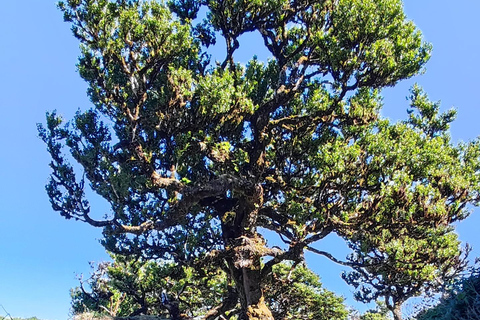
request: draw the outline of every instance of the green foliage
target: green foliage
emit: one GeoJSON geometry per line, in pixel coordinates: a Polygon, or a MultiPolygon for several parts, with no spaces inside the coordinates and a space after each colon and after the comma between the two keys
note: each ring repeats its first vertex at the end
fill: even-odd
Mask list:
{"type": "MultiPolygon", "coordinates": [[[[467,218],[470,204],[478,205],[480,184],[479,141],[453,145],[447,131],[455,112],[440,113],[438,103],[432,103],[417,85],[412,90],[409,120],[395,124],[381,118],[382,89],[421,72],[432,50],[411,21],[406,20],[400,0],[336,1],[288,0],[222,1],[171,0],[166,2],[111,0],[69,0],[58,3],[81,46],[78,73],[88,82],[93,109],[79,113],[67,124],[54,112],[47,114],[47,123],[38,130],[50,153],[52,173],[47,189],[53,209],[64,216],[103,228],[103,244],[110,251],[176,266],[185,273],[179,278],[202,277],[202,270],[225,272],[231,289],[223,291],[224,297],[208,304],[213,320],[240,303],[239,319],[272,319],[279,301],[267,302],[263,289],[281,262],[301,263],[304,249],[316,252],[355,269],[344,278],[359,289],[357,298],[367,301],[382,297],[393,312],[408,298],[430,290],[461,267],[461,251],[451,223],[467,218]],[[244,66],[234,59],[241,34],[258,32],[272,57],[263,63],[254,56],[244,66]],[[312,244],[335,232],[351,246],[354,252],[346,262],[314,248],[312,244]],[[112,210],[104,215],[92,212],[86,194],[89,187],[108,202],[112,210]],[[279,234],[287,246],[285,250],[269,247],[257,229],[264,228],[279,234]],[[224,44],[225,60],[211,64],[211,46],[224,44]]],[[[188,305],[179,303],[166,309],[172,317],[180,317],[181,309],[193,313],[188,305]]],[[[308,288],[292,292],[290,304],[296,305],[308,288]]],[[[285,305],[280,313],[290,316],[285,305]]]]}
{"type": "Polygon", "coordinates": [[[112,257],[114,263],[101,263],[87,280],[81,282],[81,286],[72,290],[72,312],[77,315],[86,312],[93,312],[98,314],[123,317],[144,314],[153,315],[168,316],[173,305],[178,303],[181,310],[192,315],[204,314],[206,306],[214,305],[219,301],[227,287],[225,274],[215,270],[208,272],[204,269],[201,276],[194,274],[192,268],[179,268],[171,263],[160,263],[153,261],[143,261],[116,255],[112,257]]]}
{"type": "Polygon", "coordinates": [[[265,297],[268,305],[271,309],[275,319],[295,320],[310,319],[314,319],[325,320],[329,319],[334,320],[346,319],[348,312],[343,302],[343,298],[340,297],[322,287],[319,277],[303,265],[295,267],[289,264],[284,263],[274,266],[271,278],[266,281],[265,290],[265,297]]]}
{"type": "Polygon", "coordinates": [[[432,137],[443,134],[449,129],[449,125],[454,119],[456,115],[456,111],[452,109],[442,114],[439,114],[440,104],[439,102],[433,104],[428,98],[428,97],[418,85],[416,85],[412,88],[410,97],[411,105],[411,109],[408,111],[410,115],[409,120],[406,122],[419,129],[427,135],[432,137]]]}
{"type": "Polygon", "coordinates": [[[360,320],[387,320],[392,319],[388,316],[389,312],[389,311],[385,304],[379,301],[377,301],[377,305],[376,309],[370,310],[369,310],[360,317],[360,320]]]}
{"type": "MultiPolygon", "coordinates": [[[[465,162],[458,163],[459,154],[469,163],[470,153],[476,144],[452,146],[447,133],[448,125],[454,119],[452,111],[438,115],[438,104],[431,103],[421,89],[414,87],[411,100],[412,111],[408,122],[391,125],[386,122],[380,127],[374,136],[368,137],[366,148],[371,152],[371,166],[376,165],[381,166],[383,182],[379,185],[380,195],[370,200],[375,203],[375,219],[380,222],[383,218],[385,224],[373,225],[369,222],[363,227],[351,233],[350,245],[354,252],[350,257],[355,271],[343,275],[344,279],[357,288],[356,298],[363,301],[371,301],[384,296],[390,310],[410,297],[426,292],[455,277],[465,266],[464,260],[460,259],[461,251],[458,240],[451,223],[464,218],[469,212],[462,209],[463,205],[460,199],[467,193],[473,176],[465,174],[469,165],[465,166],[465,162]],[[389,228],[379,227],[389,223],[389,228]],[[451,196],[445,197],[448,192],[451,196]]],[[[478,149],[473,156],[478,159],[478,149]]]]}
{"type": "Polygon", "coordinates": [[[386,320],[391,319],[385,314],[374,312],[368,312],[363,315],[362,315],[360,319],[363,320],[386,320]]]}
{"type": "MultiPolygon", "coordinates": [[[[202,276],[196,276],[193,269],[186,268],[179,270],[174,264],[164,264],[152,261],[142,261],[117,255],[112,257],[113,263],[102,263],[97,266],[89,279],[81,282],[81,286],[72,290],[72,314],[93,313],[99,316],[104,315],[123,317],[141,314],[167,316],[169,304],[178,303],[180,309],[190,316],[205,316],[210,306],[218,305],[231,288],[224,272],[203,270],[202,276]]],[[[346,319],[348,313],[342,298],[323,288],[318,276],[302,265],[296,266],[284,263],[276,265],[264,285],[266,303],[270,307],[275,318],[288,320],[301,319],[346,319]]],[[[224,318],[237,319],[240,305],[236,304],[226,314],[224,318]]]]}

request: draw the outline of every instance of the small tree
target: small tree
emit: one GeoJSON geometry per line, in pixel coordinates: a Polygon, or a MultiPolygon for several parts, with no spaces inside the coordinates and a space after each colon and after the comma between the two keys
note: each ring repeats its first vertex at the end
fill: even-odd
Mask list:
{"type": "Polygon", "coordinates": [[[221,298],[229,288],[224,273],[218,270],[205,271],[200,275],[195,275],[189,268],[179,268],[171,263],[148,261],[143,261],[136,258],[112,255],[113,263],[100,263],[89,278],[85,281],[81,280],[80,286],[72,290],[72,313],[77,314],[88,312],[93,312],[99,315],[105,315],[122,317],[144,315],[155,315],[180,319],[185,319],[189,315],[206,314],[206,306],[216,306],[221,302],[221,298]]]}
{"type": "MultiPolygon", "coordinates": [[[[430,102],[427,95],[416,85],[412,90],[410,116],[408,121],[378,132],[376,139],[391,142],[390,148],[398,151],[394,154],[386,152],[384,161],[392,163],[394,167],[403,167],[401,171],[392,172],[390,187],[383,191],[391,193],[393,201],[377,206],[378,212],[395,212],[394,217],[396,226],[392,229],[385,229],[378,225],[367,225],[352,232],[350,246],[354,252],[349,259],[354,271],[342,274],[344,279],[358,289],[354,297],[361,301],[368,302],[383,298],[396,319],[402,319],[401,305],[410,297],[427,294],[457,278],[467,265],[468,247],[464,257],[461,257],[460,243],[450,223],[464,218],[463,204],[455,203],[456,197],[444,198],[449,189],[459,194],[464,193],[469,182],[463,179],[466,168],[463,163],[449,162],[442,162],[442,166],[450,166],[448,182],[442,175],[425,184],[416,185],[416,181],[427,172],[435,172],[441,162],[435,161],[435,157],[444,158],[462,151],[467,161],[476,161],[477,153],[476,146],[462,146],[458,150],[449,144],[448,128],[455,115],[453,109],[440,115],[439,104],[430,102]],[[384,137],[392,134],[398,136],[395,140],[384,137]],[[422,136],[431,138],[427,143],[422,136]],[[439,219],[430,219],[434,215],[439,219]]],[[[369,148],[376,148],[380,145],[373,141],[369,143],[369,148]]],[[[383,141],[382,148],[386,145],[383,141]]]]}
{"type": "MultiPolygon", "coordinates": [[[[304,249],[318,252],[312,245],[333,232],[351,243],[363,243],[362,252],[378,251],[401,264],[403,260],[387,251],[382,244],[409,239],[431,241],[453,259],[459,255],[458,243],[431,235],[437,227],[449,234],[450,223],[465,218],[468,204],[478,200],[479,176],[479,143],[453,146],[447,136],[430,135],[429,126],[409,124],[392,124],[380,118],[381,89],[418,73],[429,58],[430,46],[422,42],[421,35],[412,22],[407,21],[400,0],[263,0],[247,1],[173,0],[169,2],[112,0],[69,0],[60,2],[59,6],[81,44],[82,53],[78,65],[80,74],[89,84],[88,94],[95,108],[78,114],[67,126],[56,113],[48,113],[46,127],[40,126],[40,133],[52,157],[52,174],[47,190],[54,210],[65,216],[103,228],[105,248],[115,253],[141,254],[147,259],[162,259],[201,272],[206,266],[225,270],[240,304],[240,319],[274,319],[265,299],[266,284],[276,265],[284,261],[302,262],[304,249]],[[267,63],[253,58],[244,66],[234,59],[242,34],[256,31],[271,56],[267,63]],[[91,211],[85,190],[87,180],[89,186],[110,204],[112,212],[98,215],[91,211]],[[288,244],[285,250],[268,246],[258,231],[259,226],[275,232],[288,244]],[[209,48],[221,38],[226,57],[216,64],[210,63],[209,48]],[[65,147],[84,172],[77,176],[64,151],[65,147]],[[197,15],[207,12],[203,20],[197,15]]],[[[424,279],[437,274],[442,261],[430,263],[422,272],[424,279]]],[[[414,255],[423,247],[410,247],[408,255],[414,255]]],[[[416,259],[422,263],[427,258],[419,252],[416,259]]]]}

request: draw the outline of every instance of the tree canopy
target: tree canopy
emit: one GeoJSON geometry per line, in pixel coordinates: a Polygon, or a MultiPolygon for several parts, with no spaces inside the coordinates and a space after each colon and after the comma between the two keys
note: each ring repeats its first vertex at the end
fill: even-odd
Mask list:
{"type": "Polygon", "coordinates": [[[103,228],[103,244],[110,252],[166,262],[201,273],[205,269],[222,270],[227,276],[228,294],[207,312],[214,319],[232,301],[240,304],[238,319],[274,319],[272,303],[265,300],[269,279],[286,260],[293,268],[302,262],[305,249],[355,268],[345,279],[353,285],[365,280],[358,297],[366,301],[383,297],[396,319],[401,319],[400,303],[440,283],[444,274],[455,272],[462,251],[451,223],[464,219],[469,214],[469,204],[477,204],[479,197],[479,141],[454,145],[447,130],[455,112],[440,113],[438,103],[432,103],[419,87],[412,88],[410,118],[395,124],[380,116],[383,89],[422,71],[432,49],[405,14],[400,0],[257,0],[247,1],[173,0],[165,2],[130,0],[65,0],[58,3],[82,48],[77,70],[89,85],[88,94],[94,107],[80,112],[67,124],[55,111],[47,114],[46,125],[38,128],[51,156],[52,175],[46,188],[53,208],[63,216],[103,228]],[[234,59],[242,35],[251,32],[259,34],[272,58],[261,62],[253,55],[246,65],[234,59]],[[344,239],[354,251],[347,261],[315,248],[315,244],[333,232],[344,239]],[[86,193],[89,188],[106,200],[112,209],[104,213],[92,212],[86,193]],[[260,227],[277,233],[286,245],[285,249],[270,246],[259,232],[260,227]],[[211,48],[224,47],[225,57],[212,62],[211,48]]]}

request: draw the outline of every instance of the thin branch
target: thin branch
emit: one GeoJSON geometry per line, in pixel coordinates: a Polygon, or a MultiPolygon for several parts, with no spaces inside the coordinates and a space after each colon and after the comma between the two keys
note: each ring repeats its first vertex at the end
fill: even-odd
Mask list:
{"type": "Polygon", "coordinates": [[[11,320],[14,320],[10,313],[3,307],[4,306],[0,304],[0,306],[6,314],[5,318],[4,319],[8,316],[11,320]]]}
{"type": "Polygon", "coordinates": [[[307,245],[305,247],[307,250],[312,252],[323,256],[327,258],[335,263],[345,266],[353,268],[354,267],[362,266],[361,264],[350,262],[340,260],[336,258],[331,254],[327,252],[323,251],[317,249],[307,245]]]}

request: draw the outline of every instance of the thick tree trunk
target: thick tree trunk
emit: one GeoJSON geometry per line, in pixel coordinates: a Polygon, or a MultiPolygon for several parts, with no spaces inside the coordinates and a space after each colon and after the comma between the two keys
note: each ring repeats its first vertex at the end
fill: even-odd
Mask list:
{"type": "Polygon", "coordinates": [[[261,286],[262,281],[261,276],[261,272],[260,268],[250,269],[243,268],[242,272],[243,284],[244,298],[242,302],[242,308],[246,314],[246,319],[251,320],[274,320],[273,316],[271,312],[265,303],[265,302],[261,286]]]}
{"type": "Polygon", "coordinates": [[[262,284],[260,264],[258,260],[258,267],[255,261],[251,266],[247,266],[243,268],[238,268],[238,266],[233,265],[234,270],[232,272],[238,294],[240,298],[241,308],[241,320],[274,320],[273,316],[266,304],[264,298],[261,284],[262,284]]]}
{"type": "Polygon", "coordinates": [[[233,279],[241,306],[240,320],[274,320],[272,313],[267,306],[263,295],[262,286],[261,262],[262,250],[265,244],[263,239],[259,234],[249,236],[242,236],[232,241],[232,249],[227,260],[229,266],[231,278],[233,279]]]}
{"type": "Polygon", "coordinates": [[[396,304],[393,309],[392,311],[394,318],[394,320],[402,320],[403,318],[403,316],[401,310],[401,304],[396,304]]]}
{"type": "Polygon", "coordinates": [[[274,320],[272,313],[266,305],[262,290],[261,258],[265,253],[265,242],[262,236],[256,232],[256,221],[259,209],[263,203],[263,191],[262,186],[258,185],[241,199],[232,213],[224,213],[222,221],[222,230],[225,243],[225,247],[228,254],[227,261],[232,279],[234,280],[236,289],[241,305],[241,309],[240,320],[274,320]]]}

